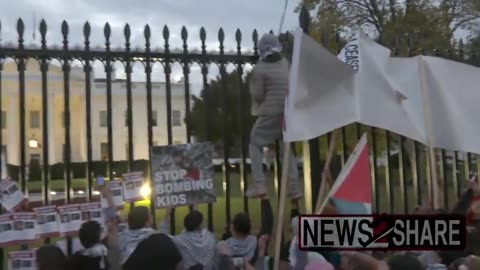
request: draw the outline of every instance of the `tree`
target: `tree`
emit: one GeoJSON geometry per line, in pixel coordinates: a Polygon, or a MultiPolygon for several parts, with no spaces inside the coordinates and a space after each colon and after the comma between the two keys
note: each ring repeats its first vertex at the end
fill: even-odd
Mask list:
{"type": "Polygon", "coordinates": [[[441,0],[437,1],[427,0],[305,0],[306,7],[317,12],[312,24],[318,27],[312,27],[314,32],[325,32],[330,33],[334,32],[347,33],[357,29],[361,29],[374,35],[378,41],[384,44],[401,48],[409,46],[427,49],[442,46],[449,46],[455,31],[459,29],[472,29],[480,15],[479,0],[441,0]]]}
{"type": "Polygon", "coordinates": [[[250,72],[241,80],[236,70],[233,71],[225,74],[223,83],[221,76],[218,76],[207,85],[209,86],[202,90],[199,97],[193,95],[193,103],[189,125],[194,136],[200,141],[212,141],[219,145],[223,145],[223,138],[225,137],[230,148],[234,150],[233,154],[238,155],[241,144],[241,137],[243,133],[248,138],[249,132],[254,120],[250,113],[250,101],[249,88],[250,72]],[[225,133],[224,126],[224,116],[226,119],[227,128],[225,133]],[[224,101],[225,93],[227,101],[225,105],[224,101]],[[222,84],[225,83],[225,88],[222,84]],[[243,123],[243,130],[241,129],[243,123]]]}

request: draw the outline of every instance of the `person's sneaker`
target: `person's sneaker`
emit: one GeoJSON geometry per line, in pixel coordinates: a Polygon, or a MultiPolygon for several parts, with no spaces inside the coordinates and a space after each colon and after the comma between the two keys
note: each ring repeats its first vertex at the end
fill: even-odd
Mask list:
{"type": "Polygon", "coordinates": [[[252,198],[257,197],[261,197],[267,194],[267,189],[265,185],[266,184],[261,184],[255,183],[257,184],[249,185],[248,189],[247,187],[246,196],[252,198]]]}

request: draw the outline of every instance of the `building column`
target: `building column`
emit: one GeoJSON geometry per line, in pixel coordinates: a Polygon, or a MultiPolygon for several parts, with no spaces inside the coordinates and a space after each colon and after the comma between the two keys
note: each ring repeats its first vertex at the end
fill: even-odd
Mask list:
{"type": "MultiPolygon", "coordinates": [[[[13,94],[8,96],[7,124],[8,143],[7,148],[7,159],[9,164],[18,165],[20,164],[19,141],[19,127],[18,120],[19,111],[18,96],[13,94]]],[[[16,178],[18,176],[11,176],[16,178]]]]}

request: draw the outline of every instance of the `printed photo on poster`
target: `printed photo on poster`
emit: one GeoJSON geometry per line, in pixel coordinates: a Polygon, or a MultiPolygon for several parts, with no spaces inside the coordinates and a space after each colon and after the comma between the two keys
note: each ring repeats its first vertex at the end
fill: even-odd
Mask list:
{"type": "MultiPolygon", "coordinates": [[[[110,191],[112,196],[113,202],[116,208],[120,210],[124,208],[124,199],[122,182],[120,181],[110,181],[106,183],[107,187],[110,191]]],[[[108,206],[107,200],[102,196],[101,199],[101,204],[102,208],[107,208],[108,206]]]]}
{"type": "Polygon", "coordinates": [[[13,251],[8,253],[8,269],[11,270],[37,270],[35,256],[35,251],[31,250],[26,250],[24,251],[13,251]]]}
{"type": "Polygon", "coordinates": [[[35,213],[25,212],[21,212],[17,213],[12,214],[13,225],[15,237],[16,244],[22,244],[30,242],[36,240],[37,233],[36,224],[36,218],[35,213]]]}
{"type": "Polygon", "coordinates": [[[152,158],[151,165],[154,178],[155,206],[159,208],[175,207],[185,205],[216,202],[216,192],[214,182],[214,170],[212,161],[214,150],[213,144],[209,142],[200,143],[181,145],[173,145],[156,147],[152,147],[152,158]]]}
{"type": "Polygon", "coordinates": [[[86,221],[94,220],[101,224],[104,231],[105,227],[105,222],[103,214],[103,210],[101,206],[100,202],[96,202],[92,203],[89,203],[79,204],[82,219],[81,223],[88,222],[86,221]]]}
{"type": "Polygon", "coordinates": [[[14,181],[9,177],[8,177],[0,181],[0,204],[8,211],[13,211],[17,208],[24,204],[27,200],[22,192],[14,181]]]}
{"type": "Polygon", "coordinates": [[[57,210],[60,217],[59,230],[59,234],[62,236],[67,236],[76,235],[82,223],[83,223],[80,208],[78,204],[74,204],[70,205],[66,205],[57,207],[57,210]]]}
{"type": "Polygon", "coordinates": [[[59,235],[59,218],[56,206],[45,206],[43,207],[33,208],[36,215],[36,219],[37,237],[40,238],[54,237],[59,235]]]}
{"type": "Polygon", "coordinates": [[[142,200],[144,199],[142,195],[141,194],[141,190],[145,182],[145,178],[144,177],[143,172],[131,172],[133,173],[129,173],[123,174],[123,187],[124,197],[126,201],[130,201],[130,202],[138,200],[142,200]]]}
{"type": "Polygon", "coordinates": [[[12,220],[11,214],[3,214],[5,215],[0,215],[0,245],[1,247],[9,245],[14,244],[15,238],[15,233],[13,227],[14,227],[13,222],[13,218],[12,220]]]}

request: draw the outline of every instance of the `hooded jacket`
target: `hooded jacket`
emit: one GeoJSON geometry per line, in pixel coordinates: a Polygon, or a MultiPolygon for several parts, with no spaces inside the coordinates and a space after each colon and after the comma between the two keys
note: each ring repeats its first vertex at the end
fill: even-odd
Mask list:
{"type": "Polygon", "coordinates": [[[107,258],[108,252],[106,247],[102,244],[98,244],[89,248],[81,250],[77,252],[70,258],[69,263],[69,269],[78,270],[88,269],[91,270],[105,270],[110,269],[107,258]]]}

